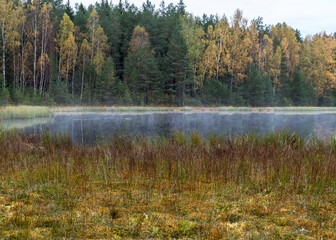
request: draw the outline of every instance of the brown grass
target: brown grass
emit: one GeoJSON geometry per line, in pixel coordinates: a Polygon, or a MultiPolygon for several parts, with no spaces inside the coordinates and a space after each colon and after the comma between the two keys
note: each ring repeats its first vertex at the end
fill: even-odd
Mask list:
{"type": "Polygon", "coordinates": [[[157,137],[152,139],[140,138],[132,139],[123,137],[93,146],[74,146],[68,137],[34,136],[30,137],[17,133],[0,133],[0,238],[9,239],[71,238],[90,239],[151,239],[189,238],[196,239],[233,239],[237,238],[250,239],[290,239],[294,238],[307,239],[336,239],[336,195],[335,191],[336,175],[336,163],[335,140],[329,143],[316,141],[312,139],[303,139],[294,134],[279,133],[263,137],[251,136],[239,136],[231,138],[213,136],[205,139],[195,133],[188,137],[178,132],[167,138],[157,137]]]}

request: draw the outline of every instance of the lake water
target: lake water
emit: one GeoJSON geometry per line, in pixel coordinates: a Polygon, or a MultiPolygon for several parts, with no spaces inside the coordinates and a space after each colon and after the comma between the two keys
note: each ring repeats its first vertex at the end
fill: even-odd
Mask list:
{"type": "Polygon", "coordinates": [[[195,130],[199,132],[204,136],[212,134],[223,135],[230,135],[250,133],[256,133],[262,135],[272,132],[284,130],[295,131],[304,137],[313,135],[319,138],[329,138],[336,135],[336,112],[289,112],[267,113],[243,113],[221,112],[157,112],[139,113],[135,112],[119,113],[96,112],[92,113],[83,112],[81,113],[58,113],[54,117],[39,119],[2,121],[2,128],[7,129],[17,128],[21,129],[28,134],[39,134],[44,131],[48,131],[52,134],[59,133],[65,133],[71,136],[72,140],[77,143],[92,144],[98,141],[105,140],[116,135],[127,135],[131,136],[140,135],[148,136],[159,135],[168,135],[174,131],[181,131],[189,133],[195,130]]]}

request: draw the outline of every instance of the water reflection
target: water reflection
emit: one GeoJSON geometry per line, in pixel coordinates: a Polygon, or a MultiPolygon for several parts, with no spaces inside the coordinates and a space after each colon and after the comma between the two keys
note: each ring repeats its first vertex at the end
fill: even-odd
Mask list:
{"type": "Polygon", "coordinates": [[[286,113],[241,113],[207,112],[167,113],[61,113],[52,118],[25,120],[2,121],[2,127],[6,129],[19,128],[28,134],[36,133],[39,134],[44,131],[48,131],[52,134],[57,133],[65,133],[71,136],[73,141],[79,143],[91,144],[101,140],[107,139],[115,135],[125,134],[130,136],[139,135],[151,136],[154,135],[167,135],[176,130],[182,131],[187,133],[195,130],[199,132],[204,136],[211,134],[226,135],[231,135],[249,133],[256,133],[263,135],[270,132],[283,130],[296,131],[302,136],[313,135],[320,138],[328,138],[332,135],[336,135],[336,113],[286,113]]]}

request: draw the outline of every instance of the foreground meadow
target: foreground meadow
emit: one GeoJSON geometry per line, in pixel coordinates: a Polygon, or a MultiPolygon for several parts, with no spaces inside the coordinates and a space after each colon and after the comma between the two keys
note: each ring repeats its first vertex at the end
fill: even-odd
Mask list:
{"type": "Polygon", "coordinates": [[[334,139],[327,143],[309,139],[303,139],[294,134],[279,133],[263,137],[251,136],[240,136],[229,138],[212,136],[205,139],[194,133],[187,137],[180,133],[175,133],[166,138],[158,137],[150,139],[121,137],[93,146],[76,146],[65,136],[52,137],[47,134],[40,136],[26,136],[16,132],[0,132],[0,239],[135,239],[331,239],[336,239],[336,152],[334,139]]]}

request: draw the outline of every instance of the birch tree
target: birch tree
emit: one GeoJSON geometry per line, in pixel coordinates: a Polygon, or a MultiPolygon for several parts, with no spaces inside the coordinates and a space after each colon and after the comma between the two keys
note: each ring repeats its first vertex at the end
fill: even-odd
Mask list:
{"type": "Polygon", "coordinates": [[[80,99],[82,102],[83,96],[84,85],[85,77],[85,70],[87,58],[89,57],[90,50],[90,46],[87,40],[85,39],[84,39],[81,45],[80,54],[82,62],[82,71],[81,84],[80,99]]]}
{"type": "Polygon", "coordinates": [[[46,79],[45,78],[45,70],[46,66],[49,61],[48,55],[46,53],[47,45],[51,34],[52,28],[51,13],[52,9],[52,5],[50,2],[49,4],[45,3],[42,8],[40,13],[41,31],[41,49],[40,62],[39,60],[40,66],[40,83],[39,88],[40,94],[42,94],[46,79]]]}
{"type": "Polygon", "coordinates": [[[2,50],[2,88],[5,89],[6,87],[6,59],[7,47],[11,45],[12,44],[13,46],[13,41],[15,41],[17,33],[16,28],[16,27],[18,23],[16,14],[16,10],[14,8],[13,1],[9,0],[0,0],[0,26],[1,30],[2,50]]]}

